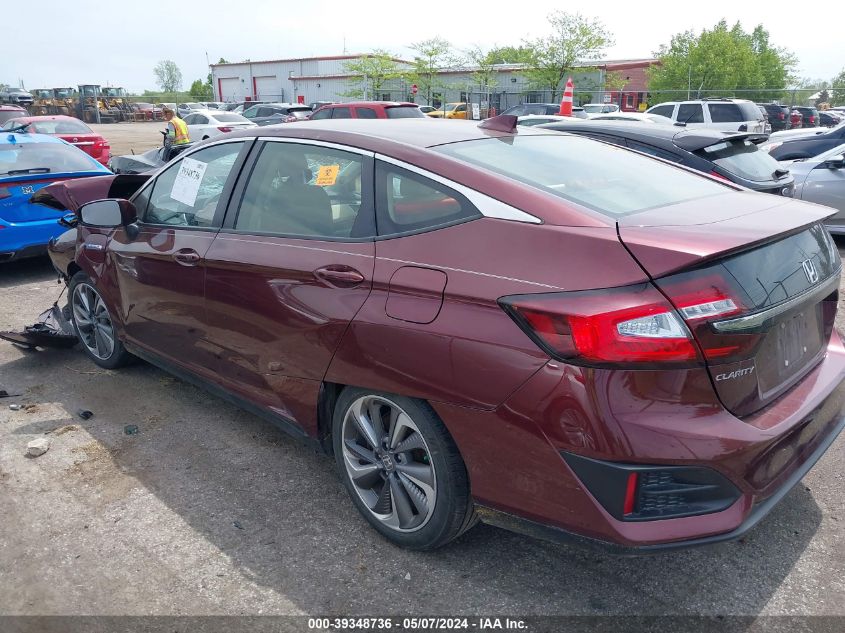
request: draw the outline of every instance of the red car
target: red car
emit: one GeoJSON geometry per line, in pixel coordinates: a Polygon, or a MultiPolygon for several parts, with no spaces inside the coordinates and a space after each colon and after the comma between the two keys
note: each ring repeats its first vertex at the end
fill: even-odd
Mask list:
{"type": "Polygon", "coordinates": [[[416,103],[405,102],[361,101],[359,102],[337,103],[325,105],[319,108],[310,115],[309,120],[334,119],[347,119],[351,118],[362,119],[388,119],[411,118],[426,118],[424,114],[416,103]]]}
{"type": "Polygon", "coordinates": [[[199,144],[149,179],[118,176],[53,186],[60,207],[84,199],[78,228],[51,246],[54,264],[68,280],[72,318],[87,355],[101,367],[116,368],[138,356],[237,403],[332,453],[354,505],[374,528],[398,545],[422,550],[441,546],[481,521],[548,537],[643,551],[725,541],[745,534],[806,474],[844,428],[845,348],[834,326],[841,269],[839,253],[821,222],[832,210],[791,199],[760,195],[632,151],[588,138],[534,128],[516,128],[516,116],[499,116],[482,123],[456,121],[447,127],[434,120],[309,122],[237,132],[199,144]]]}
{"type": "Polygon", "coordinates": [[[83,122],[73,117],[61,115],[53,116],[21,116],[7,120],[3,125],[3,130],[29,124],[28,131],[34,133],[47,134],[56,136],[84,151],[100,163],[107,167],[110,157],[110,146],[106,139],[92,130],[83,122]]]}
{"type": "Polygon", "coordinates": [[[28,116],[27,110],[19,106],[11,105],[0,105],[0,125],[5,124],[9,119],[28,116]]]}

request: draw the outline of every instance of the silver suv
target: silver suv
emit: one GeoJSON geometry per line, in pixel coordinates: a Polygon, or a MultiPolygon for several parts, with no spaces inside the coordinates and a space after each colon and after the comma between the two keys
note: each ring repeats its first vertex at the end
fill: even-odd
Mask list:
{"type": "Polygon", "coordinates": [[[684,126],[688,128],[703,127],[726,131],[754,132],[765,133],[765,120],[762,113],[756,104],[748,100],[720,98],[661,103],[646,110],[647,114],[659,115],[671,120],[675,125],[684,126]]]}
{"type": "Polygon", "coordinates": [[[27,105],[32,105],[33,101],[32,95],[28,92],[19,88],[8,88],[0,91],[0,102],[26,106],[27,105]]]}

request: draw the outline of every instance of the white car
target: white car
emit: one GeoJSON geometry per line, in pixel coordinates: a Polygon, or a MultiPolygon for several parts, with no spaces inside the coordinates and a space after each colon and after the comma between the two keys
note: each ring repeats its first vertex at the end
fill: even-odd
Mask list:
{"type": "Polygon", "coordinates": [[[582,105],[585,112],[589,115],[607,114],[608,113],[618,112],[620,109],[617,104],[605,103],[591,103],[582,105]]]}
{"type": "Polygon", "coordinates": [[[686,101],[661,103],[646,110],[646,114],[663,116],[674,124],[688,128],[701,127],[725,131],[734,131],[756,133],[765,133],[765,120],[761,111],[757,105],[749,100],[739,99],[702,99],[686,101]]]}
{"type": "Polygon", "coordinates": [[[605,114],[597,114],[589,116],[591,120],[642,122],[652,123],[667,124],[672,123],[667,118],[662,116],[643,113],[631,112],[620,112],[622,111],[605,114]]]}
{"type": "Polygon", "coordinates": [[[257,125],[239,114],[235,113],[216,110],[200,110],[187,115],[184,120],[188,128],[189,134],[192,141],[202,140],[236,130],[257,127],[257,125]]]}
{"type": "Polygon", "coordinates": [[[529,114],[531,115],[522,115],[517,117],[517,124],[525,126],[534,126],[547,123],[562,122],[569,122],[580,121],[581,119],[577,117],[572,117],[556,115],[529,114]]]}

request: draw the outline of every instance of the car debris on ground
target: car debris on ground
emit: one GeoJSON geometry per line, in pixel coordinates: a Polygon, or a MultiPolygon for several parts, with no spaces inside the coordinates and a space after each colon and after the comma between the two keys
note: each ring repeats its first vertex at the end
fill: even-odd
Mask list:
{"type": "Polygon", "coordinates": [[[27,445],[27,456],[32,457],[39,457],[48,451],[50,447],[50,439],[41,437],[31,441],[27,445]]]}

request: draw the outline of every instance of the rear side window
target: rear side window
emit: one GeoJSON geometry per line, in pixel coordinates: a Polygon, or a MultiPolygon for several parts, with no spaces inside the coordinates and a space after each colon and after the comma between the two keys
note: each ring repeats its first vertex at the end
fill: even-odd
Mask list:
{"type": "Polygon", "coordinates": [[[708,105],[712,122],[717,123],[737,123],[748,120],[756,120],[760,118],[759,112],[753,113],[747,118],[737,104],[731,103],[710,103],[708,105]]]}
{"type": "Polygon", "coordinates": [[[371,108],[359,107],[356,109],[357,117],[360,119],[374,119],[378,118],[375,110],[371,108]]]}
{"type": "Polygon", "coordinates": [[[677,163],[681,162],[680,158],[671,152],[650,145],[629,139],[627,141],[627,146],[631,149],[653,156],[666,160],[677,163]]]}
{"type": "Polygon", "coordinates": [[[332,118],[336,119],[340,119],[351,118],[351,109],[348,107],[338,107],[331,110],[332,114],[332,118]]]}
{"type": "Polygon", "coordinates": [[[379,235],[388,235],[429,230],[481,217],[477,209],[461,194],[437,182],[410,171],[379,161],[376,170],[377,196],[377,223],[379,235]]]}
{"type": "Polygon", "coordinates": [[[388,119],[411,118],[424,118],[427,116],[416,106],[398,106],[394,107],[389,107],[384,110],[388,119]]]}
{"type": "Polygon", "coordinates": [[[467,141],[438,146],[434,150],[516,180],[561,198],[583,205],[611,218],[622,217],[652,208],[732,192],[732,188],[630,151],[577,136],[521,136],[467,141]]]}
{"type": "Polygon", "coordinates": [[[683,123],[704,123],[702,104],[681,104],[678,110],[677,121],[683,123]]]}

